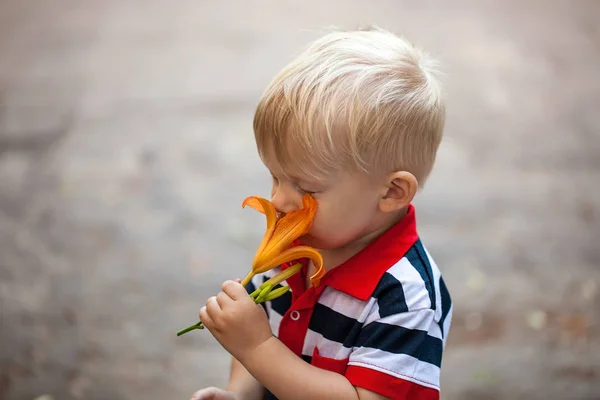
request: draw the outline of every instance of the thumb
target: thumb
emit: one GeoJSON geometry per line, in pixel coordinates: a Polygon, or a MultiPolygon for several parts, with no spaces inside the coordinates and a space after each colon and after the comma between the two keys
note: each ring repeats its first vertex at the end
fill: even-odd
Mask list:
{"type": "Polygon", "coordinates": [[[217,388],[211,387],[207,388],[205,388],[195,392],[192,396],[190,400],[214,400],[216,396],[217,392],[217,388]]]}

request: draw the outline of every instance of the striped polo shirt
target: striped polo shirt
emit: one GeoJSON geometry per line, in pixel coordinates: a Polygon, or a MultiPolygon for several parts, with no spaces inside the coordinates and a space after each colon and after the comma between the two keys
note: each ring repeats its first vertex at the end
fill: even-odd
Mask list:
{"type": "MultiPolygon", "coordinates": [[[[442,356],[451,323],[452,309],[451,298],[437,266],[419,238],[416,227],[414,206],[410,205],[406,216],[355,256],[326,274],[318,287],[306,289],[304,284],[307,271],[306,259],[300,272],[281,284],[288,284],[291,290],[281,297],[263,304],[268,315],[273,334],[298,356],[314,366],[342,374],[355,386],[364,388],[393,399],[439,399],[440,371],[442,356]]],[[[283,265],[263,274],[255,276],[247,288],[249,292],[288,266],[283,265]]],[[[276,399],[267,390],[266,399],[276,399]]]]}

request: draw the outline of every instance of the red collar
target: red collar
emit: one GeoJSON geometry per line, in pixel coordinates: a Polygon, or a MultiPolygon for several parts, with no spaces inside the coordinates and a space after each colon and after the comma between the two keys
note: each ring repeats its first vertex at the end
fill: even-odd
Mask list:
{"type": "MultiPolygon", "coordinates": [[[[387,270],[403,257],[419,238],[416,227],[415,210],[414,206],[410,204],[407,211],[407,215],[358,253],[342,264],[327,272],[321,280],[321,286],[328,286],[361,300],[368,300],[383,276],[387,270]]],[[[306,263],[303,262],[303,272],[288,279],[288,284],[292,287],[292,291],[296,291],[301,288],[300,293],[304,292],[304,277],[306,273],[306,263]]]]}

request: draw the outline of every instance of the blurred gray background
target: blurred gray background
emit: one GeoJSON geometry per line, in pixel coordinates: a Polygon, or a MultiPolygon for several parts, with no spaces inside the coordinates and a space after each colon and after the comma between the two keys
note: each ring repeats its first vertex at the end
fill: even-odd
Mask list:
{"type": "Polygon", "coordinates": [[[175,331],[195,322],[200,305],[219,290],[222,280],[244,276],[265,227],[262,215],[239,207],[246,195],[268,195],[270,178],[257,157],[251,127],[254,108],[270,78],[309,42],[333,26],[350,28],[371,23],[404,34],[442,61],[448,97],[447,130],[434,174],[416,202],[422,237],[444,273],[455,302],[455,317],[443,363],[442,398],[446,400],[505,399],[600,399],[600,1],[241,1],[227,2],[147,0],[67,1],[3,0],[0,11],[0,398],[12,400],[114,399],[187,399],[196,388],[226,384],[229,358],[205,330],[176,338],[175,331]]]}

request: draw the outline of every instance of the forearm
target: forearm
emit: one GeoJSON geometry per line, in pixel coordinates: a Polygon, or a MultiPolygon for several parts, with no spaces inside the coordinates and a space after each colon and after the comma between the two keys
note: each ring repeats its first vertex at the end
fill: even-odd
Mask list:
{"type": "Polygon", "coordinates": [[[334,400],[351,400],[359,398],[356,390],[348,380],[342,375],[315,367],[305,362],[288,349],[278,338],[272,337],[243,359],[245,369],[251,374],[277,397],[281,400],[302,400],[306,399],[317,400],[321,399],[334,400]]]}
{"type": "Polygon", "coordinates": [[[232,356],[230,379],[229,383],[226,390],[227,390],[236,394],[243,400],[262,400],[264,397],[264,386],[254,378],[238,360],[233,357],[232,356]]]}

